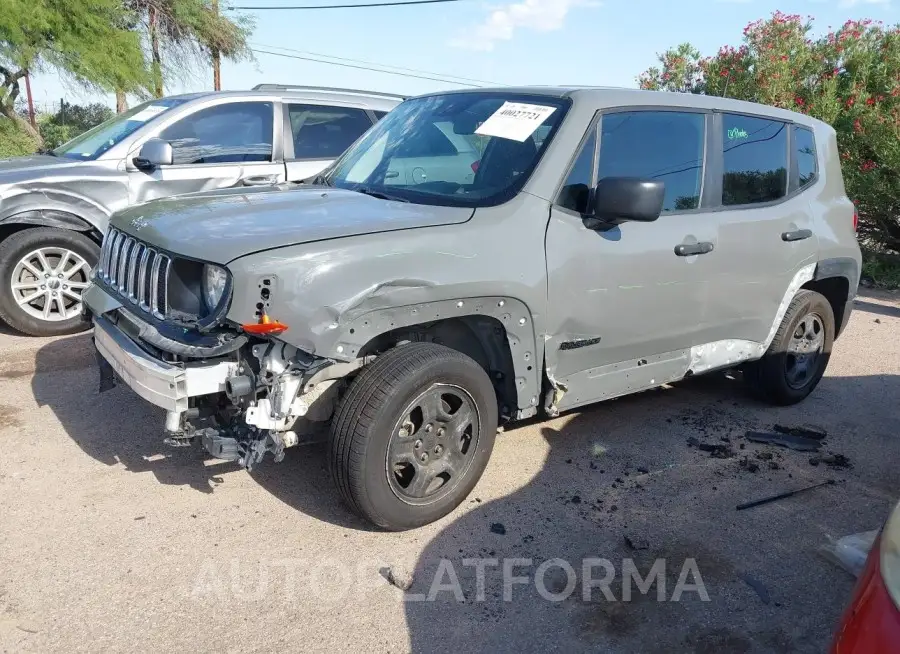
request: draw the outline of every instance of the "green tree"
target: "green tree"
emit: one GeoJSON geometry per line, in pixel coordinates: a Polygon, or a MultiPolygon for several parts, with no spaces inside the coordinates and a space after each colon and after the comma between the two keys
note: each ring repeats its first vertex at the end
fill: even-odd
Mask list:
{"type": "Polygon", "coordinates": [[[98,103],[83,105],[75,105],[62,103],[60,109],[52,114],[44,114],[38,118],[39,131],[42,137],[45,149],[53,149],[65,143],[91,128],[113,117],[114,113],[108,106],[98,103]]]}
{"type": "Polygon", "coordinates": [[[138,34],[121,28],[128,20],[127,11],[120,0],[3,0],[3,7],[0,11],[0,114],[40,145],[41,134],[16,112],[15,104],[21,93],[20,83],[26,73],[53,71],[86,88],[110,91],[117,89],[132,91],[146,84],[147,72],[138,34]]]}
{"type": "Polygon", "coordinates": [[[191,72],[198,64],[204,68],[209,65],[214,53],[233,61],[249,58],[251,54],[246,42],[253,26],[247,17],[231,12],[229,18],[220,13],[216,0],[125,0],[125,6],[140,19],[134,26],[145,33],[149,44],[150,68],[152,72],[151,92],[157,97],[163,96],[165,77],[183,76],[191,72]]]}
{"type": "Polygon", "coordinates": [[[723,46],[715,56],[704,58],[687,44],[659,55],[660,66],[649,69],[637,79],[641,89],[683,91],[730,97],[772,105],[808,114],[832,125],[836,129],[846,188],[859,210],[861,237],[879,247],[900,252],[900,26],[889,27],[869,20],[847,21],[842,27],[817,38],[812,35],[812,19],[776,12],[771,18],[750,23],[743,32],[743,42],[739,47],[723,46]]]}

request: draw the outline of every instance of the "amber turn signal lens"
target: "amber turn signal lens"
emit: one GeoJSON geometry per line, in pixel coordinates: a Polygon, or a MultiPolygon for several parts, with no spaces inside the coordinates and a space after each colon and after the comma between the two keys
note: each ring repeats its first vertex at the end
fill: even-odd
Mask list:
{"type": "Polygon", "coordinates": [[[245,332],[256,335],[277,335],[286,331],[288,326],[275,320],[272,320],[268,315],[264,314],[258,323],[245,324],[241,326],[245,332]]]}

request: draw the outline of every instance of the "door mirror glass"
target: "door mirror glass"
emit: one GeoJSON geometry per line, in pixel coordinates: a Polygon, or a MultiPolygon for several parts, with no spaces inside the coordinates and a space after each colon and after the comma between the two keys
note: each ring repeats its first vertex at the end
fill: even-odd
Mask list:
{"type": "Polygon", "coordinates": [[[616,223],[626,221],[652,222],[656,220],[662,212],[665,195],[665,183],[659,180],[623,177],[608,177],[598,181],[594,196],[594,217],[606,223],[616,223]]]}
{"type": "Polygon", "coordinates": [[[160,166],[169,165],[173,164],[173,149],[170,143],[162,139],[156,138],[151,138],[143,144],[137,157],[133,158],[133,163],[138,169],[145,170],[153,169],[160,166]]]}

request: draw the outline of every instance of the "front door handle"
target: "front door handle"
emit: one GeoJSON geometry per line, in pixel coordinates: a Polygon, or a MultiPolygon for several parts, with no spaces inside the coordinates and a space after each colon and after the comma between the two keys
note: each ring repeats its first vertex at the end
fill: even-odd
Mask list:
{"type": "Polygon", "coordinates": [[[704,254],[711,252],[714,248],[713,242],[700,242],[693,244],[680,244],[674,247],[674,251],[677,256],[690,256],[704,254]]]}
{"type": "Polygon", "coordinates": [[[246,177],[241,180],[242,184],[246,186],[262,186],[274,184],[278,182],[278,175],[259,175],[257,176],[252,176],[246,177]]]}
{"type": "Polygon", "coordinates": [[[797,230],[783,232],[781,236],[782,240],[788,242],[803,240],[809,238],[813,235],[812,231],[808,229],[801,229],[797,230]]]}

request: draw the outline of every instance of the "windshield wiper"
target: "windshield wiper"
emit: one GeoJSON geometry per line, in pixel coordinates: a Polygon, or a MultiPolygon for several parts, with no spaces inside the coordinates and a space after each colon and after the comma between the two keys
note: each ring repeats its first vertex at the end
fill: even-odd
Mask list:
{"type": "Polygon", "coordinates": [[[409,200],[401,197],[395,196],[364,186],[355,186],[352,190],[380,199],[408,203],[409,200]]]}

